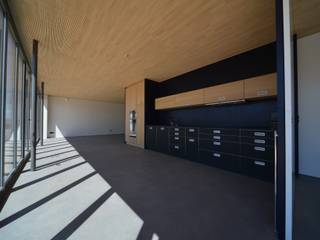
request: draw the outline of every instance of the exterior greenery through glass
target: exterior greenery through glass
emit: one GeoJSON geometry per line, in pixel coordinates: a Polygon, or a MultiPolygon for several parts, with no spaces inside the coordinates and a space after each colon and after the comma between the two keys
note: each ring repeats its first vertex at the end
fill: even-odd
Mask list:
{"type": "MultiPolygon", "coordinates": [[[[0,54],[1,58],[0,71],[1,76],[0,81],[0,122],[1,126],[0,133],[0,142],[1,146],[0,151],[0,188],[3,188],[11,174],[16,170],[20,163],[29,153],[31,149],[31,107],[31,72],[22,50],[19,45],[6,16],[0,7],[0,54]]],[[[39,113],[41,106],[38,93],[37,110],[39,113]]],[[[40,130],[37,126],[37,140],[40,135],[40,130]]],[[[41,116],[37,113],[37,122],[41,121],[41,116]]]]}

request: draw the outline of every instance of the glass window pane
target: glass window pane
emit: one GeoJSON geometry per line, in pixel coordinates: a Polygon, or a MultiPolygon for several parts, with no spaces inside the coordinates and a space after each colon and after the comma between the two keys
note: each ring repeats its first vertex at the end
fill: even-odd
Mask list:
{"type": "Polygon", "coordinates": [[[23,117],[22,119],[23,113],[22,114],[23,108],[23,101],[22,103],[23,97],[23,77],[24,65],[22,56],[20,54],[18,62],[18,70],[17,89],[17,95],[18,93],[16,100],[17,98],[17,162],[20,162],[22,159],[22,133],[23,117]]]}
{"type": "Polygon", "coordinates": [[[28,72],[27,76],[28,80],[28,105],[29,103],[28,110],[28,125],[27,123],[28,127],[28,148],[29,152],[31,149],[31,100],[32,102],[31,93],[31,73],[29,69],[28,72]]]}
{"type": "MultiPolygon", "coordinates": [[[[41,100],[40,93],[38,93],[37,98],[37,141],[40,137],[40,129],[41,113],[41,100]]],[[[39,89],[38,92],[40,92],[39,89]]]]}
{"type": "MultiPolygon", "coordinates": [[[[1,57],[2,55],[3,43],[3,13],[0,9],[0,55],[1,57]]],[[[1,58],[0,63],[0,76],[2,75],[2,56],[1,58]]],[[[2,95],[2,88],[1,90],[2,81],[0,77],[0,95],[1,99],[2,99],[1,93],[2,95]]],[[[0,157],[0,164],[3,165],[4,165],[3,161],[5,160],[0,157]]],[[[0,138],[0,143],[2,144],[3,135],[1,135],[0,138]]],[[[2,126],[2,122],[0,118],[0,123],[2,126]]],[[[2,177],[1,174],[0,172],[0,177],[2,177]]],[[[0,109],[1,111],[1,106],[0,109]]],[[[1,134],[3,134],[2,132],[1,134]]],[[[1,100],[0,101],[1,103],[1,100]]]]}
{"type": "Polygon", "coordinates": [[[25,92],[26,96],[25,103],[25,153],[28,153],[30,148],[30,122],[29,118],[30,114],[30,95],[29,91],[30,87],[30,80],[28,72],[28,69],[26,75],[25,92]]]}
{"type": "Polygon", "coordinates": [[[36,108],[36,140],[38,139],[39,135],[39,123],[38,125],[39,121],[39,97],[37,93],[37,100],[36,105],[37,103],[36,108]]]}
{"type": "MultiPolygon", "coordinates": [[[[0,9],[0,56],[2,56],[2,49],[3,41],[2,43],[3,37],[3,13],[0,9]]],[[[2,65],[0,60],[0,77],[2,73],[2,65]]]]}
{"type": "Polygon", "coordinates": [[[14,122],[15,100],[15,72],[16,50],[16,45],[13,36],[9,30],[8,35],[7,63],[6,95],[5,118],[5,149],[4,154],[5,152],[4,163],[4,179],[6,180],[14,168],[14,122]]]}

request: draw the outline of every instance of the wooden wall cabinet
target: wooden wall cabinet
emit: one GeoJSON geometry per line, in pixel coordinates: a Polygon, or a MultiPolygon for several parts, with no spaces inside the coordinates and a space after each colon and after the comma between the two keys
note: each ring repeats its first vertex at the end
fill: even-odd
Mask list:
{"type": "Polygon", "coordinates": [[[198,89],[200,90],[196,90],[182,93],[176,95],[176,106],[180,107],[195,106],[200,105],[204,103],[203,93],[203,89],[198,89]]]}
{"type": "Polygon", "coordinates": [[[132,145],[144,148],[145,124],[145,81],[141,81],[133,85],[128,86],[125,90],[125,137],[126,143],[132,145]],[[136,137],[130,136],[130,111],[136,111],[136,137]]]}
{"type": "Polygon", "coordinates": [[[180,108],[181,107],[194,106],[203,104],[203,89],[199,89],[201,90],[196,90],[168,96],[159,98],[158,97],[155,101],[155,109],[159,110],[164,109],[180,108]]]}
{"type": "Polygon", "coordinates": [[[163,97],[155,99],[155,109],[159,110],[164,109],[170,109],[176,107],[176,103],[175,105],[176,100],[176,96],[175,95],[171,95],[169,96],[163,97]]]}
{"type": "Polygon", "coordinates": [[[216,103],[227,102],[231,101],[242,100],[244,97],[244,81],[240,80],[242,81],[239,81],[223,84],[210,87],[204,89],[204,102],[205,104],[216,103]]]}
{"type": "Polygon", "coordinates": [[[219,104],[231,102],[236,101],[243,101],[253,99],[260,99],[277,96],[277,82],[276,73],[272,73],[256,77],[218,85],[201,89],[168,96],[163,97],[155,99],[155,110],[179,108],[195,106],[209,104],[219,104]]]}
{"type": "Polygon", "coordinates": [[[245,99],[254,99],[261,98],[272,97],[277,95],[277,78],[276,73],[271,73],[273,74],[269,74],[256,77],[244,80],[244,91],[245,89],[244,95],[245,99]]]}

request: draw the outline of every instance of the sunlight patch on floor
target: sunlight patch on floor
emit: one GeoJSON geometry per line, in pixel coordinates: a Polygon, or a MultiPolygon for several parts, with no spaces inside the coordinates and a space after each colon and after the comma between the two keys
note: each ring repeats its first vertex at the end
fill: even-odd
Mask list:
{"type": "MultiPolygon", "coordinates": [[[[37,151],[37,172],[30,171],[30,163],[27,163],[23,172],[15,184],[14,189],[0,215],[0,233],[1,239],[107,239],[136,239],[143,225],[143,221],[95,170],[65,139],[51,139],[46,141],[44,146],[40,146],[37,151]]],[[[154,234],[152,239],[159,239],[158,235],[154,234]]]]}
{"type": "Polygon", "coordinates": [[[143,223],[142,219],[124,202],[118,194],[113,193],[111,197],[91,216],[69,239],[90,239],[91,235],[92,229],[97,228],[101,230],[97,233],[96,232],[97,239],[107,239],[111,236],[115,236],[119,239],[136,239],[142,227],[143,223]]]}

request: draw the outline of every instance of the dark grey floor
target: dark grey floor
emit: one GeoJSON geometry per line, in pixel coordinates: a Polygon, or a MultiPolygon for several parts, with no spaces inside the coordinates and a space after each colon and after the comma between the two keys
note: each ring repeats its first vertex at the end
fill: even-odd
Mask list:
{"type": "Polygon", "coordinates": [[[318,178],[300,175],[295,180],[295,195],[294,227],[294,235],[296,240],[316,240],[320,239],[320,179],[318,178]]]}
{"type": "Polygon", "coordinates": [[[141,149],[123,144],[123,136],[110,136],[75,137],[67,139],[76,149],[116,191],[143,220],[144,224],[138,239],[151,239],[153,231],[157,233],[161,239],[188,240],[202,239],[233,240],[237,239],[254,240],[271,240],[276,238],[273,229],[274,220],[273,189],[273,184],[225,171],[204,165],[155,152],[141,149]]]}

